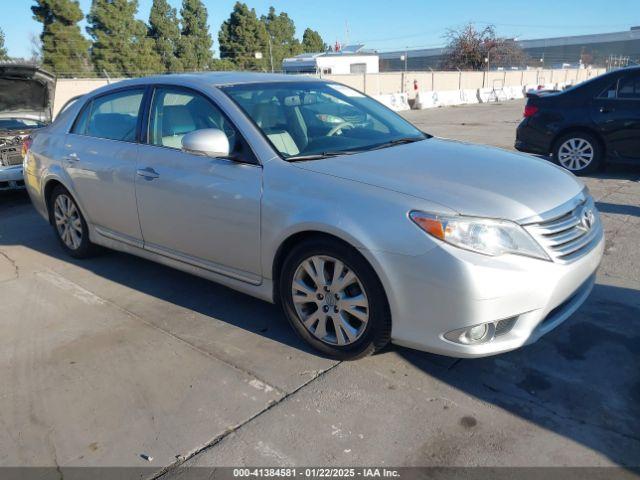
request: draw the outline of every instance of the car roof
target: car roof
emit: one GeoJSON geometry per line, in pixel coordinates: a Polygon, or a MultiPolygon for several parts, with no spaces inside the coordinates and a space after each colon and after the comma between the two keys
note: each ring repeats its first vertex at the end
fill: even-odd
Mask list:
{"type": "Polygon", "coordinates": [[[158,75],[120,81],[95,90],[91,94],[93,95],[107,92],[114,89],[139,85],[160,84],[167,84],[185,86],[190,86],[195,88],[218,87],[228,85],[259,83],[315,81],[319,81],[319,78],[306,76],[249,72],[228,72],[201,72],[158,75]]]}

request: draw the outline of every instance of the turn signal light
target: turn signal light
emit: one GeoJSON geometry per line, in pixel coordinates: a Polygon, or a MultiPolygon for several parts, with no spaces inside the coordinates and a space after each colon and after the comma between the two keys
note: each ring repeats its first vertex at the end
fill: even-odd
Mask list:
{"type": "Polygon", "coordinates": [[[31,147],[33,141],[30,137],[26,137],[23,141],[21,153],[23,158],[25,158],[28,152],[31,147]]]}

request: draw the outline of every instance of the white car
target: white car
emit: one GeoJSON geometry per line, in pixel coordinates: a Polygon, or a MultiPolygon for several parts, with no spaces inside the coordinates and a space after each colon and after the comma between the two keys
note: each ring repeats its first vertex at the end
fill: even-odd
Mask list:
{"type": "Polygon", "coordinates": [[[563,322],[583,303],[591,289],[603,253],[604,235],[595,205],[584,186],[575,176],[541,159],[497,149],[432,138],[368,96],[343,85],[302,77],[240,73],[212,73],[163,76],[127,81],[105,87],[71,104],[51,126],[37,131],[24,164],[27,187],[36,209],[52,224],[63,248],[74,257],[87,257],[97,244],[138,255],[215,281],[270,302],[280,302],[294,329],[315,348],[335,358],[356,358],[384,347],[389,341],[432,352],[461,357],[477,357],[508,351],[533,341],[563,322]]]}

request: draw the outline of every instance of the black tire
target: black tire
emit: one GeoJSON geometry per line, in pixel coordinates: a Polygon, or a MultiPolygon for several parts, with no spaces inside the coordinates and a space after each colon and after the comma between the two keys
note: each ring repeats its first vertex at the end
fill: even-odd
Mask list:
{"type": "MultiPolygon", "coordinates": [[[[317,238],[302,242],[294,247],[284,260],[279,280],[279,299],[285,315],[299,336],[314,348],[329,357],[340,360],[353,360],[370,355],[386,346],[391,339],[391,315],[384,289],[374,270],[362,255],[353,248],[339,241],[329,238],[317,238]],[[292,287],[296,272],[303,262],[314,256],[327,256],[339,260],[346,268],[354,273],[362,286],[368,302],[368,319],[358,339],[347,345],[330,344],[317,338],[305,327],[294,306],[292,287]]],[[[335,326],[328,327],[335,331],[335,326]]]]}
{"type": "Polygon", "coordinates": [[[604,151],[598,138],[589,133],[576,131],[565,134],[560,137],[555,141],[552,154],[554,163],[566,169],[579,176],[594,173],[600,168],[603,163],[604,151]],[[571,168],[566,165],[567,161],[563,161],[560,157],[560,150],[566,143],[571,141],[586,142],[591,148],[593,153],[593,157],[587,165],[581,168],[571,168]]]}
{"type": "Polygon", "coordinates": [[[86,222],[75,200],[68,190],[59,184],[52,191],[49,204],[50,216],[50,222],[54,230],[56,236],[61,246],[66,253],[72,257],[80,259],[87,258],[94,256],[98,250],[96,245],[89,240],[89,230],[86,222]],[[81,234],[80,240],[76,247],[70,246],[63,239],[59,229],[56,223],[56,202],[60,196],[66,197],[71,202],[77,213],[77,218],[80,222],[81,234]]]}

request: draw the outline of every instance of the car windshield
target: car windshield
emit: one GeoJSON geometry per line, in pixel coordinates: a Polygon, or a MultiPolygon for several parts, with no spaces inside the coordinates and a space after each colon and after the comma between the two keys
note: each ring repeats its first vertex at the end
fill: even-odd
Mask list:
{"type": "Polygon", "coordinates": [[[45,124],[39,121],[30,119],[14,118],[5,118],[0,120],[0,130],[25,130],[43,127],[45,124]]]}
{"type": "Polygon", "coordinates": [[[290,160],[307,160],[363,151],[422,140],[429,137],[402,118],[376,101],[355,90],[339,84],[303,81],[255,84],[246,84],[223,87],[223,91],[233,99],[253,121],[283,158],[290,160]]]}

